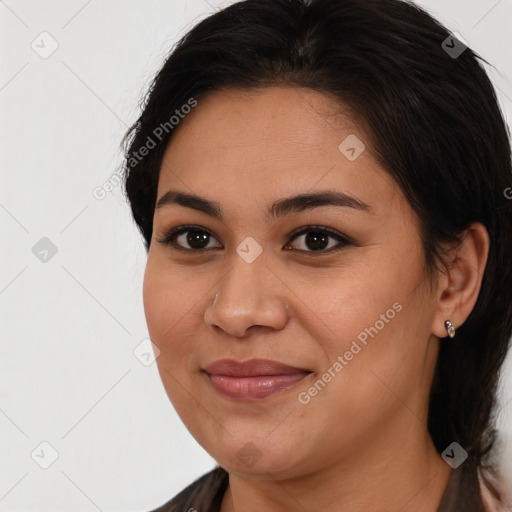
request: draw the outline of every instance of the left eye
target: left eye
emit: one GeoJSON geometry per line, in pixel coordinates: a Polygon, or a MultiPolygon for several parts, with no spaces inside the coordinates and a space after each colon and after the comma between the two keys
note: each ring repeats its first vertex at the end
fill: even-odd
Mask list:
{"type": "Polygon", "coordinates": [[[329,252],[339,250],[348,245],[352,245],[352,243],[349,239],[334,231],[328,228],[322,227],[317,227],[313,226],[301,231],[294,236],[292,240],[298,239],[299,237],[303,237],[304,244],[311,250],[298,249],[306,252],[329,252]],[[328,246],[328,239],[335,239],[339,244],[332,246],[328,246]]]}
{"type": "MultiPolygon", "coordinates": [[[[296,249],[302,252],[330,252],[339,250],[346,246],[353,245],[353,242],[346,237],[335,231],[325,227],[317,226],[309,226],[301,231],[292,233],[292,241],[304,236],[303,242],[308,249],[296,249]],[[337,244],[329,245],[329,239],[337,241],[337,244]]],[[[197,226],[179,226],[165,233],[163,239],[157,239],[158,242],[178,250],[193,252],[204,252],[204,249],[208,249],[210,239],[216,239],[208,231],[197,226]],[[181,237],[183,243],[187,243],[190,248],[187,248],[182,245],[177,243],[181,237]]],[[[285,250],[289,250],[290,244],[285,246],[285,250]]],[[[218,246],[209,248],[222,248],[222,244],[218,246]]]]}

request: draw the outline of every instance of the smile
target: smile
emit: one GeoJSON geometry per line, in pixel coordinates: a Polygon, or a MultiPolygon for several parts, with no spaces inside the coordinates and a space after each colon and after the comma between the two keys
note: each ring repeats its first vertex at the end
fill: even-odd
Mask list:
{"type": "Polygon", "coordinates": [[[275,361],[254,359],[243,363],[232,360],[220,360],[208,366],[203,370],[207,375],[213,388],[222,395],[241,400],[249,400],[262,399],[295,386],[312,372],[308,370],[287,365],[275,361]]]}

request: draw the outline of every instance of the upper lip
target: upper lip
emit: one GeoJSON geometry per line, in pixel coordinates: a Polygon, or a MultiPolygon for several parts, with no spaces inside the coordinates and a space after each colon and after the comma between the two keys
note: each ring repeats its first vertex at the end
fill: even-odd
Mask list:
{"type": "Polygon", "coordinates": [[[263,359],[253,359],[242,362],[231,359],[222,359],[214,362],[204,367],[204,371],[211,375],[222,375],[236,377],[246,377],[264,375],[282,375],[304,373],[310,373],[310,370],[291,366],[276,361],[263,359]]]}

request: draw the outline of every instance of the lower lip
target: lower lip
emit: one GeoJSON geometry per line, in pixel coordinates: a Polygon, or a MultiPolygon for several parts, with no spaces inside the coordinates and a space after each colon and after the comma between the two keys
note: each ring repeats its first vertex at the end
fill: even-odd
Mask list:
{"type": "Polygon", "coordinates": [[[309,375],[311,373],[298,373],[300,374],[272,375],[245,377],[236,377],[221,375],[208,375],[213,388],[220,393],[228,397],[246,400],[262,399],[283,390],[289,389],[309,375]]]}

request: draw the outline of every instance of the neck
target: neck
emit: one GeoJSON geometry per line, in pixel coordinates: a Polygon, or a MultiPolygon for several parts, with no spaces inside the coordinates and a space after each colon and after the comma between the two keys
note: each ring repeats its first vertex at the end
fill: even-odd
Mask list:
{"type": "MultiPolygon", "coordinates": [[[[267,473],[268,478],[262,480],[262,475],[255,476],[230,473],[229,484],[222,502],[221,512],[258,512],[265,509],[271,512],[318,510],[325,512],[337,512],[347,510],[354,512],[388,512],[392,510],[403,512],[436,512],[448,483],[452,470],[437,452],[427,432],[412,439],[410,435],[390,441],[386,436],[380,438],[381,447],[374,444],[358,451],[356,457],[340,460],[330,467],[291,478],[280,479],[278,474],[267,473]]],[[[420,434],[425,429],[418,429],[418,420],[414,418],[412,424],[420,434]]]]}

